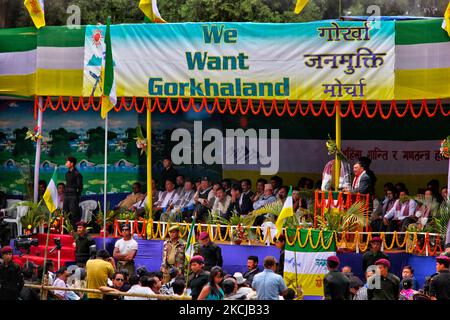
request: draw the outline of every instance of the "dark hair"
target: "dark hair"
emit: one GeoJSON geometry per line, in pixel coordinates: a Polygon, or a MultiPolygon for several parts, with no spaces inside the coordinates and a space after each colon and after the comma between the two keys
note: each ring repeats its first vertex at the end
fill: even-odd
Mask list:
{"type": "Polygon", "coordinates": [[[436,262],[440,264],[444,265],[445,268],[449,268],[450,262],[450,260],[437,260],[436,262]]]}
{"type": "Polygon", "coordinates": [[[157,281],[153,278],[155,277],[150,277],[145,275],[145,276],[140,277],[139,281],[141,285],[141,286],[145,287],[149,287],[151,288],[156,282],[157,281]]]}
{"type": "Polygon", "coordinates": [[[173,267],[169,269],[169,275],[171,279],[175,278],[178,274],[179,273],[179,269],[175,267],[173,267]]]}
{"type": "Polygon", "coordinates": [[[56,276],[60,276],[60,275],[64,274],[65,271],[67,271],[67,267],[66,266],[61,266],[58,270],[57,269],[56,276]]]}
{"type": "Polygon", "coordinates": [[[45,180],[39,180],[38,185],[41,186],[42,185],[47,186],[47,184],[45,180]]]}
{"type": "Polygon", "coordinates": [[[34,264],[29,262],[28,265],[26,262],[24,265],[22,269],[22,271],[24,278],[28,280],[32,279],[34,272],[35,268],[36,268],[34,264]]]}
{"type": "Polygon", "coordinates": [[[173,291],[175,294],[182,295],[184,291],[185,285],[185,281],[180,279],[176,279],[178,280],[175,280],[172,286],[173,291]]]}
{"type": "Polygon", "coordinates": [[[405,289],[411,289],[413,286],[413,282],[411,278],[406,278],[408,279],[403,279],[401,283],[404,290],[405,289]]]}
{"type": "Polygon", "coordinates": [[[281,242],[285,242],[286,240],[286,238],[284,234],[282,234],[276,239],[281,242]]]}
{"type": "Polygon", "coordinates": [[[397,184],[396,182],[395,187],[399,193],[402,189],[403,190],[406,189],[406,185],[404,183],[400,182],[398,183],[397,184]]]}
{"type": "Polygon", "coordinates": [[[248,256],[247,260],[251,260],[255,263],[258,264],[259,260],[257,256],[248,256]]]}
{"type": "Polygon", "coordinates": [[[272,180],[275,181],[276,187],[281,187],[281,186],[283,183],[283,179],[281,177],[277,176],[274,176],[270,178],[271,182],[272,180]]]}
{"type": "Polygon", "coordinates": [[[219,275],[224,276],[224,273],[221,267],[217,266],[216,266],[211,269],[208,282],[210,287],[210,291],[212,295],[220,296],[220,293],[216,286],[214,278],[219,275]]]}
{"type": "Polygon", "coordinates": [[[369,157],[365,156],[363,156],[359,158],[358,161],[362,166],[364,169],[368,169],[369,168],[371,163],[372,163],[372,161],[369,157]]]}
{"type": "Polygon", "coordinates": [[[225,295],[227,295],[232,294],[234,290],[234,283],[231,279],[227,279],[223,281],[222,286],[225,295]]]}
{"type": "Polygon", "coordinates": [[[135,275],[131,275],[129,278],[128,283],[129,281],[130,286],[132,286],[138,284],[140,280],[139,276],[135,275]]]}
{"type": "Polygon", "coordinates": [[[244,178],[246,179],[243,179],[239,182],[241,183],[246,182],[250,187],[252,184],[252,183],[250,179],[244,178]]]}
{"type": "Polygon", "coordinates": [[[242,193],[242,189],[240,185],[238,184],[233,184],[231,188],[232,190],[239,191],[239,193],[242,193]]]}
{"type": "Polygon", "coordinates": [[[257,184],[260,183],[267,184],[267,180],[263,178],[261,178],[257,180],[257,184]]]}
{"type": "Polygon", "coordinates": [[[391,187],[394,188],[394,184],[390,182],[388,182],[384,184],[384,187],[387,188],[391,187]]]}
{"type": "Polygon", "coordinates": [[[414,270],[410,265],[406,265],[402,268],[402,272],[404,269],[409,269],[412,275],[413,273],[414,275],[414,270]]]}
{"type": "Polygon", "coordinates": [[[177,174],[176,177],[183,177],[181,178],[185,179],[185,176],[182,174],[177,174]]]}
{"type": "Polygon", "coordinates": [[[279,190],[283,189],[287,190],[286,191],[287,194],[289,191],[289,187],[287,186],[283,186],[279,188],[281,189],[279,190]]]}
{"type": "Polygon", "coordinates": [[[164,277],[162,272],[161,271],[157,271],[152,274],[154,275],[152,276],[157,277],[161,282],[163,278],[164,277]]]}
{"type": "Polygon", "coordinates": [[[110,258],[110,255],[108,251],[103,249],[100,249],[102,250],[97,251],[96,257],[99,258],[106,259],[110,258]]]}
{"type": "Polygon", "coordinates": [[[118,272],[120,271],[116,272],[115,272],[112,277],[112,279],[115,279],[116,276],[120,274],[124,276],[124,280],[125,278],[125,276],[123,272],[118,272]]]}
{"type": "Polygon", "coordinates": [[[437,179],[434,179],[430,180],[427,184],[427,186],[431,186],[433,188],[439,189],[439,185],[440,185],[439,181],[437,179]]]}
{"type": "MultiPolygon", "coordinates": [[[[155,276],[150,278],[148,277],[143,277],[145,278],[149,278],[148,283],[148,287],[152,288],[156,285],[158,280],[161,281],[155,276]]],[[[142,281],[141,282],[142,284],[142,281]]]]}
{"type": "Polygon", "coordinates": [[[216,189],[216,192],[221,190],[221,191],[225,192],[224,188],[221,186],[220,187],[216,189]]]}
{"type": "Polygon", "coordinates": [[[339,263],[335,261],[327,261],[327,266],[331,269],[336,269],[339,265],[339,263]]]}
{"type": "Polygon", "coordinates": [[[229,187],[231,184],[231,179],[227,178],[223,179],[222,178],[221,184],[226,183],[229,187]]]}
{"type": "Polygon", "coordinates": [[[176,185],[176,181],[173,181],[175,180],[171,178],[167,178],[166,180],[165,178],[164,185],[168,182],[168,181],[174,185],[176,185]]]}
{"type": "Polygon", "coordinates": [[[57,186],[58,187],[61,185],[65,187],[65,184],[61,182],[62,183],[58,183],[57,186]]]}
{"type": "Polygon", "coordinates": [[[140,188],[142,188],[142,186],[140,182],[134,182],[133,185],[135,185],[139,187],[140,188]]]}
{"type": "Polygon", "coordinates": [[[47,260],[45,266],[46,270],[49,271],[49,269],[54,268],[54,264],[53,260],[47,260]]]}
{"type": "Polygon", "coordinates": [[[268,269],[271,268],[276,265],[276,259],[272,256],[266,256],[263,263],[264,267],[268,269]]]}
{"type": "Polygon", "coordinates": [[[74,157],[67,157],[66,160],[70,162],[75,166],[77,162],[77,159],[74,157]]]}
{"type": "Polygon", "coordinates": [[[286,292],[283,297],[286,300],[293,300],[295,297],[295,292],[292,288],[288,288],[286,292]]]}

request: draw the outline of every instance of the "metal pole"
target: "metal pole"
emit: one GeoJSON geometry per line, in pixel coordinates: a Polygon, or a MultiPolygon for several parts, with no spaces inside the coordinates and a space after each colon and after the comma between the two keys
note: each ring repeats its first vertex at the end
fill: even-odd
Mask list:
{"type": "MultiPolygon", "coordinates": [[[[151,112],[149,108],[148,108],[147,107],[146,125],[147,131],[146,129],[147,143],[147,164],[146,162],[147,168],[147,205],[150,211],[150,215],[151,217],[152,203],[152,162],[151,147],[152,143],[151,130],[152,129],[151,124],[151,112]]],[[[149,107],[150,107],[151,102],[149,99],[149,107]]]]}
{"type": "MultiPolygon", "coordinates": [[[[340,103],[338,103],[336,107],[335,132],[336,140],[336,146],[338,150],[341,150],[341,124],[340,107],[340,103]]],[[[335,191],[339,191],[340,174],[341,170],[341,162],[339,157],[338,152],[336,152],[335,159],[335,178],[334,176],[335,184],[335,191]]]]}
{"type": "MultiPolygon", "coordinates": [[[[36,143],[35,163],[34,172],[34,191],[33,202],[36,203],[38,202],[38,198],[39,192],[38,188],[39,180],[40,158],[41,156],[41,139],[38,139],[36,143]]],[[[39,96],[38,101],[39,105],[38,112],[38,124],[37,122],[38,130],[38,134],[42,134],[42,122],[43,114],[42,110],[43,104],[43,98],[39,96]]]]}
{"type": "Polygon", "coordinates": [[[108,114],[107,112],[105,119],[105,136],[104,157],[104,191],[103,222],[103,249],[106,249],[106,225],[107,203],[107,162],[108,140],[108,114]]]}

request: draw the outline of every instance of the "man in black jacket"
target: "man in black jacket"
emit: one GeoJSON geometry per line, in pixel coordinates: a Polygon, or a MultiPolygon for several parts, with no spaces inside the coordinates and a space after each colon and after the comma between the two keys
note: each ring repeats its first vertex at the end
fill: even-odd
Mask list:
{"type": "Polygon", "coordinates": [[[249,256],[247,259],[247,271],[243,274],[243,278],[245,278],[248,285],[251,287],[254,276],[260,272],[262,272],[261,271],[258,266],[258,264],[259,260],[257,256],[249,256]]]}
{"type": "Polygon", "coordinates": [[[368,300],[399,300],[400,288],[400,279],[396,276],[389,272],[390,264],[388,260],[384,259],[380,259],[374,263],[378,268],[378,273],[369,278],[367,282],[371,284],[367,291],[368,296],[368,300]]]}
{"type": "Polygon", "coordinates": [[[222,267],[223,261],[221,252],[221,248],[211,241],[207,232],[202,232],[199,236],[199,241],[201,245],[197,253],[204,258],[204,265],[205,263],[204,270],[210,271],[212,267],[217,266],[222,267]]]}
{"type": "Polygon", "coordinates": [[[189,278],[189,286],[191,289],[191,294],[192,300],[197,300],[200,293],[204,286],[208,283],[209,277],[209,272],[204,271],[204,257],[196,255],[192,257],[190,261],[190,268],[192,272],[191,276],[189,278]]]}
{"type": "Polygon", "coordinates": [[[226,213],[226,218],[228,219],[233,215],[231,214],[236,213],[239,215],[245,215],[249,213],[253,208],[253,204],[250,198],[246,196],[243,195],[241,187],[237,184],[234,184],[231,189],[231,201],[226,213]]]}
{"type": "Polygon", "coordinates": [[[389,260],[389,258],[387,255],[380,251],[381,250],[381,246],[382,240],[378,237],[374,237],[371,241],[371,250],[367,252],[363,255],[362,262],[362,268],[363,272],[366,272],[368,267],[371,266],[375,265],[375,262],[380,259],[384,259],[389,260]]]}
{"type": "Polygon", "coordinates": [[[17,300],[24,285],[24,281],[22,273],[18,264],[12,261],[13,257],[13,251],[10,246],[6,246],[1,249],[2,256],[3,262],[0,266],[0,300],[17,300]]]}
{"type": "Polygon", "coordinates": [[[172,162],[170,156],[166,156],[163,160],[163,169],[161,175],[160,184],[159,188],[164,191],[165,189],[165,184],[166,180],[176,181],[176,179],[178,175],[177,170],[173,167],[172,162]]]}
{"type": "Polygon", "coordinates": [[[436,257],[436,271],[439,273],[431,278],[430,289],[430,295],[432,298],[432,300],[450,300],[450,271],[449,273],[450,258],[444,255],[436,257]]]}
{"type": "Polygon", "coordinates": [[[86,222],[81,221],[77,223],[77,234],[75,244],[76,242],[76,251],[75,253],[77,266],[81,267],[85,267],[87,261],[90,259],[91,253],[90,247],[96,244],[94,240],[88,235],[86,229],[87,225],[86,222]]]}
{"type": "Polygon", "coordinates": [[[323,281],[324,289],[324,295],[326,300],[351,300],[350,283],[350,279],[338,270],[340,262],[338,257],[333,255],[327,258],[327,268],[329,272],[325,276],[323,281]]]}
{"type": "Polygon", "coordinates": [[[66,163],[66,167],[69,169],[65,176],[66,184],[64,194],[63,211],[69,214],[71,222],[74,228],[76,228],[76,224],[81,218],[81,214],[79,204],[81,195],[83,188],[83,181],[82,176],[75,167],[77,160],[73,157],[68,157],[66,163]]]}

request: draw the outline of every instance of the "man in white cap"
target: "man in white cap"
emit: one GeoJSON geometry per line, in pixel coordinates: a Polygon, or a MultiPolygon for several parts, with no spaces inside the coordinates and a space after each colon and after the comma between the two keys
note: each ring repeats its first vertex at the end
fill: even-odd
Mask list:
{"type": "Polygon", "coordinates": [[[236,293],[238,295],[242,295],[240,294],[246,295],[252,292],[253,290],[249,287],[247,285],[247,281],[240,272],[236,272],[233,276],[236,280],[237,281],[238,289],[236,293]]]}
{"type": "Polygon", "coordinates": [[[264,192],[263,196],[258,199],[253,205],[254,210],[256,210],[270,203],[277,201],[277,200],[273,193],[273,188],[272,184],[268,183],[270,184],[265,184],[264,188],[264,192]]]}

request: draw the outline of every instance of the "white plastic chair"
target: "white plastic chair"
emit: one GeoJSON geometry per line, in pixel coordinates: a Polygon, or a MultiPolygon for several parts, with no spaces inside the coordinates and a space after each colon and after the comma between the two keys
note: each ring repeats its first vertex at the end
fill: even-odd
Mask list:
{"type": "Polygon", "coordinates": [[[29,208],[26,206],[16,205],[23,201],[22,200],[12,199],[7,199],[7,204],[8,208],[5,210],[10,217],[5,218],[4,221],[8,223],[16,224],[17,230],[16,234],[19,236],[22,235],[22,227],[21,218],[27,214],[29,208]],[[10,216],[14,216],[15,213],[15,218],[10,216]]]}
{"type": "Polygon", "coordinates": [[[92,219],[92,217],[93,211],[97,209],[97,202],[94,200],[86,200],[82,202],[79,205],[82,211],[82,214],[81,221],[88,222],[92,219]]]}

